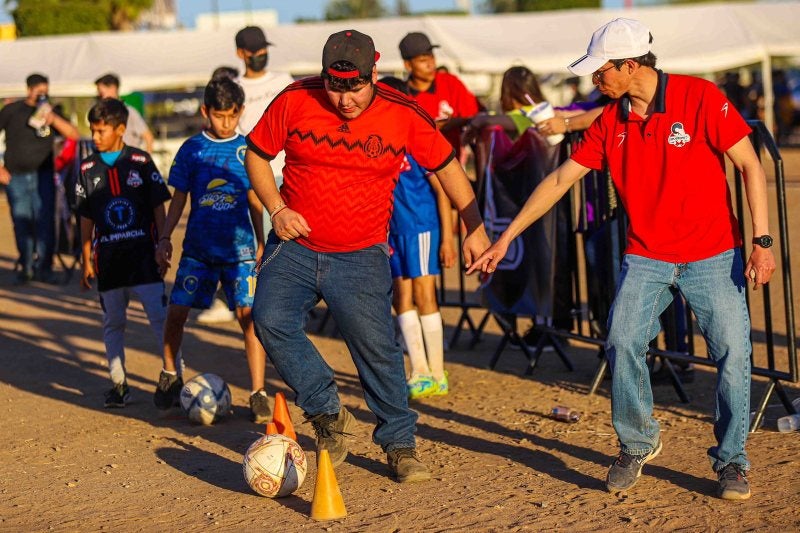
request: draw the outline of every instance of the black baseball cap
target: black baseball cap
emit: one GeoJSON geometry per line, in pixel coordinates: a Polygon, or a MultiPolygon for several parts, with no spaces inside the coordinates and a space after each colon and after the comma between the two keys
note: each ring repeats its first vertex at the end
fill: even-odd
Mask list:
{"type": "Polygon", "coordinates": [[[417,32],[408,33],[400,42],[399,45],[401,56],[404,60],[410,60],[417,56],[431,53],[433,49],[440,46],[432,43],[425,33],[417,32]]]}
{"type": "Polygon", "coordinates": [[[247,26],[239,31],[236,35],[235,40],[237,49],[243,49],[252,52],[256,52],[274,44],[266,40],[266,35],[260,27],[252,26],[247,26]]]}
{"type": "Polygon", "coordinates": [[[373,68],[380,55],[375,49],[372,37],[354,30],[344,30],[330,35],[323,49],[322,62],[323,73],[338,78],[354,78],[360,76],[371,76],[373,68]],[[356,67],[357,71],[341,71],[331,68],[333,64],[340,61],[347,61],[356,67]]]}

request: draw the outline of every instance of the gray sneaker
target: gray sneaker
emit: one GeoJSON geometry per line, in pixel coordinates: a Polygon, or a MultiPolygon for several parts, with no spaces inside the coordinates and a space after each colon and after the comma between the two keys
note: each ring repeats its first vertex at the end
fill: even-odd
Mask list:
{"type": "Polygon", "coordinates": [[[272,418],[267,396],[263,388],[249,396],[249,404],[251,412],[251,419],[254,423],[263,424],[270,422],[272,418]]]}
{"type": "Polygon", "coordinates": [[[645,464],[655,458],[661,451],[663,446],[660,439],[655,448],[649,453],[642,455],[633,455],[625,452],[621,452],[608,471],[606,483],[607,489],[611,492],[615,492],[624,491],[633,487],[636,483],[641,475],[642,469],[645,464]]]}
{"type": "Polygon", "coordinates": [[[348,451],[344,436],[352,436],[348,431],[351,426],[355,421],[354,417],[342,406],[338,414],[322,414],[310,416],[305,415],[307,422],[311,422],[317,438],[317,458],[319,458],[319,451],[323,449],[328,450],[329,456],[333,466],[335,467],[341,464],[346,459],[348,451]]]}
{"type": "Polygon", "coordinates": [[[728,500],[742,500],[750,498],[751,494],[747,477],[747,472],[741,465],[730,463],[717,472],[719,484],[718,495],[720,498],[728,500]]]}
{"type": "Polygon", "coordinates": [[[387,461],[391,472],[394,478],[400,483],[419,482],[431,480],[431,473],[425,464],[418,458],[415,448],[397,448],[387,452],[387,461]]]}

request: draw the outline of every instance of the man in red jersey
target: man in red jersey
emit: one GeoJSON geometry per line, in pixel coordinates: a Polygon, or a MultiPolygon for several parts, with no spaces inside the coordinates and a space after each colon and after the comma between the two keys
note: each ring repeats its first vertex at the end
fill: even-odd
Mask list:
{"type": "Polygon", "coordinates": [[[377,83],[376,52],[371,38],[352,29],[331,35],[323,50],[321,76],[297,81],[277,96],[248,137],[246,167],[255,191],[268,210],[273,223],[257,285],[253,310],[256,330],[278,372],[297,395],[296,402],[315,429],[318,450],[327,449],[335,467],[347,458],[345,437],[355,418],[340,404],[334,374],[302,329],[308,312],[324,298],[351,353],[363,387],[366,403],[379,419],[372,439],[385,450],[392,475],[400,482],[430,480],[430,472],[415,453],[416,414],[408,408],[403,357],[395,338],[391,310],[391,278],[388,259],[387,233],[392,207],[392,194],[406,152],[435,173],[469,229],[463,252],[468,264],[490,245],[472,191],[451,147],[425,112],[401,93],[377,83]],[[282,148],[286,154],[283,185],[278,191],[269,162],[282,148]]]}
{"type": "Polygon", "coordinates": [[[407,82],[410,94],[435,121],[452,146],[460,151],[462,129],[479,110],[478,100],[455,75],[438,70],[433,50],[439,46],[432,43],[425,33],[413,32],[408,34],[400,41],[399,48],[409,77],[407,82]]]}
{"type": "Polygon", "coordinates": [[[769,234],[766,178],[749,139],[750,128],[723,94],[711,82],[687,76],[668,75],[655,68],[656,57],[651,51],[652,36],[646,26],[632,19],[616,19],[594,32],[587,54],[568,67],[575,75],[589,75],[600,91],[614,100],[586,132],[584,141],[566,162],[544,179],[497,242],[469,270],[494,271],[513,240],[591,170],[608,167],[630,220],[626,250],[617,291],[610,315],[606,350],[612,369],[612,420],[622,448],[607,474],[608,491],[619,492],[632,488],[640,476],[643,465],[657,456],[662,448],[658,422],[652,416],[653,401],[646,361],[648,344],[659,332],[658,318],[679,290],[691,306],[718,370],[714,432],[717,442],[707,453],[719,481],[718,496],[724,499],[746,499],[751,495],[746,475],[749,465],[745,449],[749,408],[751,342],[749,315],[745,296],[747,276],[755,288],[768,282],[776,267],[769,234]],[[733,212],[724,163],[724,155],[742,172],[751,214],[754,247],[745,266],[741,252],[742,238],[733,212]]]}

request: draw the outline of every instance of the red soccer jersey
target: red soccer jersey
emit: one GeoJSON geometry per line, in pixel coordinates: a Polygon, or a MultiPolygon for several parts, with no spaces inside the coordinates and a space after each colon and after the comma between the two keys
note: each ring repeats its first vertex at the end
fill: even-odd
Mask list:
{"type": "Polygon", "coordinates": [[[293,83],[275,99],[247,138],[249,147],[269,160],[282,149],[287,153],[280,196],[286,204],[305,218],[311,229],[309,237],[297,240],[306,247],[319,252],[347,252],[386,242],[392,207],[392,196],[404,155],[407,151],[423,166],[435,172],[445,166],[454,156],[453,149],[438,131],[434,123],[415,103],[402,94],[382,84],[377,84],[373,100],[359,116],[351,120],[342,117],[328,99],[322,79],[316,76],[293,83]]]}
{"type": "Polygon", "coordinates": [[[724,165],[724,152],[750,133],[750,129],[741,116],[715,85],[702,79],[680,75],[666,75],[660,71],[654,111],[647,121],[631,111],[627,95],[608,105],[597,121],[586,131],[583,142],[571,157],[582,166],[599,170],[607,164],[630,221],[625,252],[663,261],[681,263],[706,259],[741,244],[741,238],[733,211],[724,165]]]}
{"type": "MultiPolygon", "coordinates": [[[[418,92],[410,88],[412,96],[427,113],[435,120],[444,120],[451,117],[469,118],[477,114],[479,110],[477,99],[456,76],[445,72],[437,72],[434,82],[427,91],[418,92]]],[[[446,136],[454,147],[460,147],[460,132],[457,128],[448,132],[446,136]]]]}

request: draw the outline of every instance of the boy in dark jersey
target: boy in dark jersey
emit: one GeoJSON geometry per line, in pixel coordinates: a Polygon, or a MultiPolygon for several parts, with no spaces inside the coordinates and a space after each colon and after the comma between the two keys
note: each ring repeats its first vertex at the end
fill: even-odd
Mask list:
{"type": "Polygon", "coordinates": [[[149,155],[144,151],[125,145],[122,141],[129,113],[124,103],[115,99],[103,99],[90,110],[88,117],[96,152],[82,162],[76,187],[77,213],[80,217],[83,261],[82,288],[91,289],[91,280],[96,277],[103,313],[103,335],[113,388],[105,394],[105,407],[124,407],[129,397],[129,388],[126,382],[124,340],[127,306],[132,292],[140,299],[157,340],[161,345],[166,314],[166,298],[163,279],[164,265],[157,264],[155,253],[158,239],[157,228],[162,225],[165,217],[164,203],[170,196],[161,176],[149,155]]]}
{"type": "Polygon", "coordinates": [[[245,138],[236,132],[244,100],[243,90],[235,81],[226,78],[211,81],[206,87],[201,112],[208,122],[206,130],[188,139],[178,151],[169,174],[169,184],[176,189],[159,240],[158,257],[168,264],[172,253],[170,236],[180,220],[187,199],[191,197],[191,207],[180,261],[170,299],[164,336],[164,365],[153,400],[159,409],[168,409],[177,402],[183,383],[175,363],[182,339],[184,326],[191,308],[207,309],[211,304],[219,281],[230,304],[235,307],[235,313],[244,334],[246,355],[251,377],[250,409],[253,421],[263,423],[269,421],[271,415],[264,387],[266,355],[254,332],[251,314],[255,284],[253,268],[263,246],[262,206],[252,190],[244,165],[246,146],[245,138]]]}

